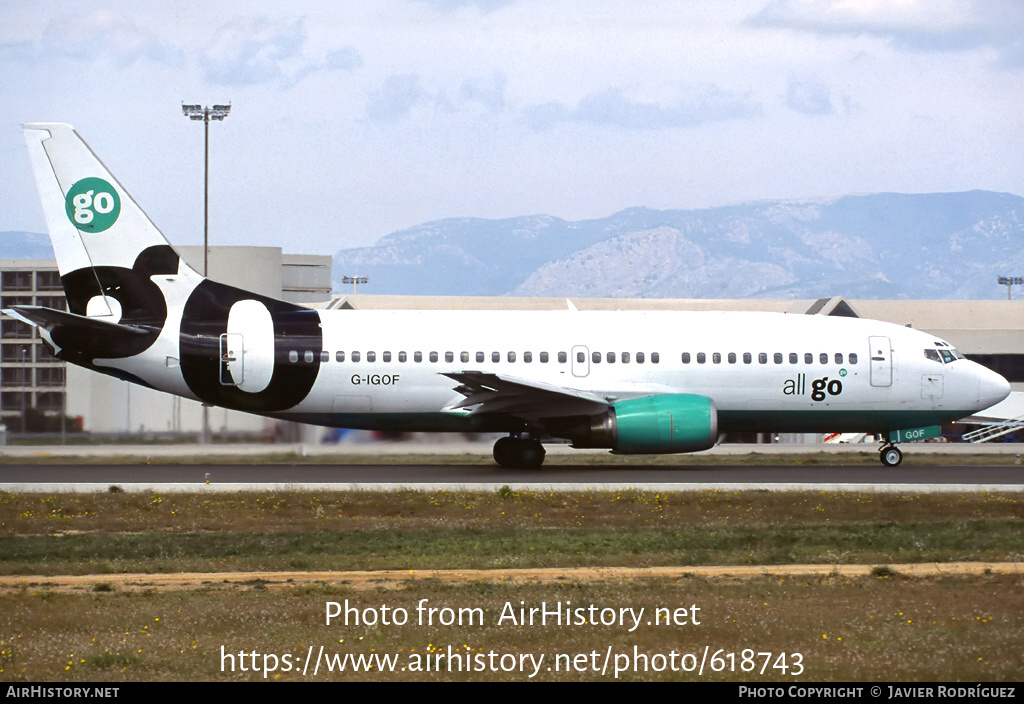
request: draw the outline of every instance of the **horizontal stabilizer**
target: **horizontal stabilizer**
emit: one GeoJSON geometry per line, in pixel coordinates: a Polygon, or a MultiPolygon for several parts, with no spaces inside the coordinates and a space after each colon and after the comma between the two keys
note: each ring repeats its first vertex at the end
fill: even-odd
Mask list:
{"type": "Polygon", "coordinates": [[[110,356],[115,350],[128,346],[149,345],[153,336],[153,331],[146,327],[112,322],[39,306],[16,306],[1,312],[28,324],[39,328],[42,336],[59,358],[79,363],[91,362],[94,358],[110,356]],[[63,353],[66,347],[76,350],[73,355],[63,353]]]}

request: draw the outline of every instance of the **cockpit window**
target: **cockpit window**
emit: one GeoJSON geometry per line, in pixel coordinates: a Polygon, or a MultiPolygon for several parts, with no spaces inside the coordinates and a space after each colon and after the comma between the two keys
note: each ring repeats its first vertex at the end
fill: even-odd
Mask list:
{"type": "Polygon", "coordinates": [[[943,346],[938,349],[925,349],[924,354],[927,359],[947,364],[960,359],[964,359],[963,355],[953,348],[944,343],[935,343],[943,346]]]}

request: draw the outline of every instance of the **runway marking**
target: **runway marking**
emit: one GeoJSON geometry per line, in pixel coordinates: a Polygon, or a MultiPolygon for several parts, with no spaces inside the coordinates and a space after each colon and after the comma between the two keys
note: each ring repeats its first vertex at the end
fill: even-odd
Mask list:
{"type": "Polygon", "coordinates": [[[91,590],[98,584],[114,585],[123,590],[212,588],[217,586],[279,589],[319,584],[341,586],[359,590],[406,587],[410,581],[433,579],[454,583],[482,581],[513,584],[577,581],[593,582],[644,579],[680,579],[688,577],[751,578],[762,576],[832,576],[852,578],[873,575],[899,577],[929,577],[955,575],[1024,574],[1024,562],[951,562],[947,563],[923,563],[834,565],[826,564],[641,567],[593,567],[490,569],[400,570],[359,571],[270,571],[151,574],[141,573],[38,576],[0,576],[0,589],[9,591],[27,588],[44,588],[54,590],[91,590]]]}

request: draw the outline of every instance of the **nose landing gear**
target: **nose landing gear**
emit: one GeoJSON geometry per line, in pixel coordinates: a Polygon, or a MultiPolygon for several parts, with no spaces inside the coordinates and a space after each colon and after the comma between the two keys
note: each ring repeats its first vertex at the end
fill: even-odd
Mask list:
{"type": "Polygon", "coordinates": [[[894,467],[899,465],[903,459],[903,455],[900,449],[893,444],[889,443],[881,448],[879,452],[880,462],[887,467],[894,467]]]}
{"type": "Polygon", "coordinates": [[[536,469],[542,465],[546,454],[542,444],[536,439],[529,437],[524,437],[514,434],[512,436],[499,439],[494,445],[493,454],[495,461],[501,466],[506,468],[527,469],[536,469]]]}

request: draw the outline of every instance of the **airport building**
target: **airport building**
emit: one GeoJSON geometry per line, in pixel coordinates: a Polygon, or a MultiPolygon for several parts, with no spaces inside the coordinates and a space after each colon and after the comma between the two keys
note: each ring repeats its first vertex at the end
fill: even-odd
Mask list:
{"type": "MultiPolygon", "coordinates": [[[[33,327],[5,316],[0,316],[0,424],[4,424],[13,432],[38,429],[45,422],[44,417],[59,416],[65,407],[66,397],[66,363],[55,358],[39,338],[33,327]]],[[[0,309],[15,305],[36,305],[65,310],[66,306],[62,284],[54,262],[50,260],[1,260],[0,265],[0,309]]]]}
{"type": "MultiPolygon", "coordinates": [[[[864,317],[910,326],[949,341],[967,356],[1004,375],[1015,392],[1024,392],[1024,301],[845,300],[841,297],[813,300],[791,299],[624,299],[476,297],[432,297],[359,294],[331,295],[331,260],[330,256],[288,255],[273,247],[212,247],[209,258],[210,277],[255,292],[307,306],[340,309],[498,310],[510,309],[543,310],[565,309],[570,304],[579,310],[743,310],[864,317]]],[[[194,435],[202,429],[202,409],[198,403],[123,382],[61,362],[50,355],[33,328],[4,316],[0,317],[0,420],[13,432],[19,432],[27,415],[37,422],[41,416],[76,418],[85,431],[105,434],[194,435]]],[[[26,260],[0,260],[0,303],[4,305],[39,305],[64,309],[63,289],[53,261],[26,260]]],[[[254,416],[213,407],[209,412],[211,430],[216,434],[271,436],[280,431],[276,423],[254,416]]],[[[178,248],[185,260],[202,263],[202,247],[178,248]]],[[[1024,406],[1011,416],[1024,415],[1024,406]]]]}

